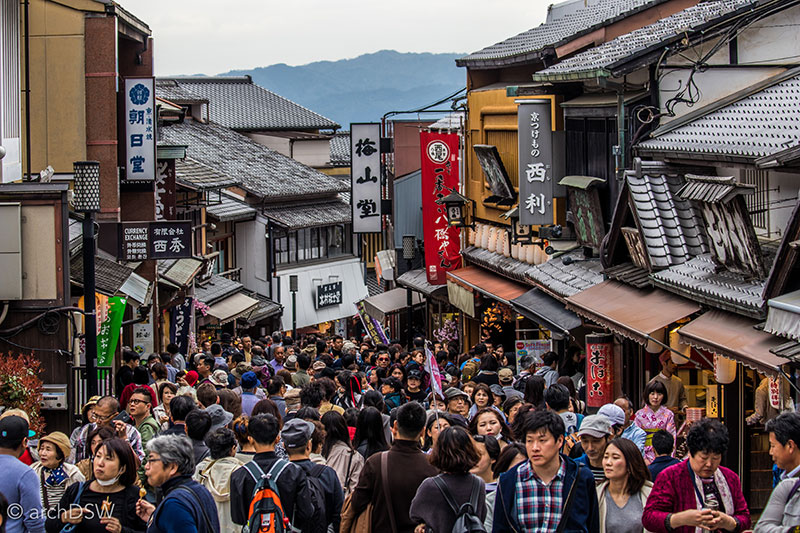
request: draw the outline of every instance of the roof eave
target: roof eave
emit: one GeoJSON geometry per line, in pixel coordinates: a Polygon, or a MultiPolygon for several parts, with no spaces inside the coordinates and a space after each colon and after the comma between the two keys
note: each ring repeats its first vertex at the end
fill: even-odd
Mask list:
{"type": "Polygon", "coordinates": [[[666,161],[675,162],[685,161],[698,162],[706,162],[711,164],[720,163],[730,163],[746,165],[753,165],[755,161],[754,157],[715,153],[699,153],[676,150],[653,149],[637,146],[635,149],[637,155],[650,157],[666,161]]]}
{"type": "Polygon", "coordinates": [[[534,82],[569,82],[584,81],[601,78],[609,78],[614,76],[605,68],[597,68],[597,69],[577,71],[577,72],[556,73],[546,74],[533,74],[532,78],[534,82]]]}

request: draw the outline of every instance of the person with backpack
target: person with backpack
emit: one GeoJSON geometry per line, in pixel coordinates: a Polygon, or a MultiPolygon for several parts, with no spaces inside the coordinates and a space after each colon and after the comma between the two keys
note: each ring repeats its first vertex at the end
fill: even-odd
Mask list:
{"type": "Polygon", "coordinates": [[[468,432],[460,427],[451,427],[443,430],[437,440],[430,458],[431,464],[443,473],[424,480],[418,488],[409,510],[411,520],[418,524],[424,524],[425,530],[435,533],[450,533],[485,532],[483,522],[486,516],[485,493],[485,482],[469,472],[481,460],[481,456],[468,432]]]}
{"type": "Polygon", "coordinates": [[[148,523],[147,533],[215,533],[221,530],[215,502],[208,490],[191,478],[195,470],[194,452],[191,440],[186,435],[161,435],[152,439],[147,445],[148,455],[145,469],[148,483],[151,487],[160,487],[162,497],[157,507],[141,498],[136,502],[136,514],[144,521],[148,523]]]}
{"type": "Polygon", "coordinates": [[[231,521],[230,502],[230,480],[232,471],[245,464],[235,457],[238,446],[234,432],[226,427],[222,427],[210,432],[205,439],[205,443],[211,454],[197,464],[193,479],[205,487],[214,498],[221,527],[220,533],[239,533],[242,529],[231,521]]]}
{"type": "Polygon", "coordinates": [[[279,441],[280,422],[274,415],[266,413],[250,417],[247,427],[248,439],[256,453],[251,461],[231,473],[231,517],[233,522],[243,526],[248,525],[247,530],[255,533],[264,523],[269,522],[274,533],[280,533],[288,530],[288,524],[299,529],[313,516],[313,510],[305,471],[300,467],[278,457],[274,449],[279,441]]]}
{"type": "Polygon", "coordinates": [[[323,464],[316,464],[310,460],[313,444],[312,436],[316,430],[316,426],[308,421],[297,418],[289,421],[285,424],[281,432],[281,438],[284,443],[291,463],[301,467],[306,473],[313,502],[314,514],[308,522],[309,527],[303,529],[308,532],[326,532],[330,526],[335,531],[339,531],[341,516],[341,510],[344,498],[342,488],[335,470],[323,464]]]}

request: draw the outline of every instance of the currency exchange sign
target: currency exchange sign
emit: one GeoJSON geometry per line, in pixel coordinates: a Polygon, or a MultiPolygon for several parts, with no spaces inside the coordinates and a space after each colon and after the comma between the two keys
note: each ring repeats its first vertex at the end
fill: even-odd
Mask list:
{"type": "Polygon", "coordinates": [[[380,147],[380,123],[352,123],[350,132],[351,142],[351,189],[352,223],[354,233],[379,233],[381,229],[381,170],[380,147]]]}

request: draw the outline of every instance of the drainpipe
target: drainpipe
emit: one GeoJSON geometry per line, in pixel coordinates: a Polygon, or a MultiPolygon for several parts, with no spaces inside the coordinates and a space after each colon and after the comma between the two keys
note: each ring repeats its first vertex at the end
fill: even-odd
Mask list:
{"type": "MultiPolygon", "coordinates": [[[[24,27],[25,37],[24,44],[25,66],[25,103],[26,143],[26,156],[27,178],[29,181],[32,175],[31,166],[31,137],[30,114],[30,50],[29,43],[30,39],[29,32],[29,8],[30,0],[24,0],[24,27]]],[[[23,176],[23,181],[26,180],[23,176]]]]}

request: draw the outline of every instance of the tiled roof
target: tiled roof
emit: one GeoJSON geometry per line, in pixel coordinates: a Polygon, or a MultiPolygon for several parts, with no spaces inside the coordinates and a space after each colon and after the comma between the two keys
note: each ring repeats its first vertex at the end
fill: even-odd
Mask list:
{"type": "Polygon", "coordinates": [[[725,270],[720,271],[710,254],[703,254],[684,263],[650,275],[657,286],[686,297],[694,301],[707,304],[729,311],[757,318],[765,317],[763,293],[765,280],[751,280],[742,275],[725,270]]]}
{"type": "Polygon", "coordinates": [[[433,285],[428,282],[425,268],[423,268],[406,271],[395,280],[398,286],[406,287],[421,293],[428,297],[432,297],[436,294],[441,297],[442,295],[446,299],[447,285],[433,285]]]}
{"type": "Polygon", "coordinates": [[[706,238],[702,231],[702,219],[688,200],[680,198],[677,193],[684,185],[684,179],[677,175],[652,175],[642,174],[640,178],[635,171],[628,171],[626,177],[634,211],[642,230],[642,238],[653,269],[660,269],[685,262],[689,257],[696,256],[707,251],[706,238]]]}
{"type": "Polygon", "coordinates": [[[206,282],[201,285],[198,283],[195,287],[195,296],[198,300],[207,305],[211,305],[231,295],[241,291],[243,288],[243,284],[215,274],[206,282]]]}
{"type": "Polygon", "coordinates": [[[232,186],[238,183],[236,179],[190,158],[182,160],[179,159],[175,161],[176,173],[176,178],[179,183],[184,183],[199,190],[210,190],[232,186]]]}
{"type": "Polygon", "coordinates": [[[350,164],[351,156],[350,131],[337,131],[330,141],[330,161],[333,166],[349,166],[350,164]]]}
{"type": "Polygon", "coordinates": [[[653,138],[638,144],[638,152],[648,154],[669,153],[704,158],[727,159],[746,162],[777,153],[796,145],[800,139],[800,124],[789,110],[800,108],[800,68],[794,68],[720,101],[678,118],[653,132],[653,138]]]}
{"type": "Polygon", "coordinates": [[[432,130],[459,130],[464,127],[465,118],[465,114],[462,110],[449,114],[427,127],[432,130]]]}
{"type": "Polygon", "coordinates": [[[661,3],[664,0],[589,0],[586,6],[571,10],[544,23],[537,27],[475,52],[456,61],[458,66],[484,66],[510,64],[521,62],[533,57],[544,48],[558,45],[613,21],[661,3]]]}
{"type": "Polygon", "coordinates": [[[226,175],[236,177],[244,190],[258,197],[279,200],[284,202],[297,199],[305,199],[311,196],[323,196],[349,190],[349,183],[326,175],[264,146],[233,130],[212,122],[205,124],[192,120],[187,120],[182,123],[164,127],[159,130],[163,139],[168,143],[188,145],[187,152],[189,157],[226,175]]]}
{"type": "Polygon", "coordinates": [[[352,219],[351,205],[341,200],[331,202],[300,205],[294,204],[266,208],[263,212],[265,216],[282,226],[291,229],[299,229],[308,227],[325,226],[340,224],[349,224],[352,219]]]}
{"type": "Polygon", "coordinates": [[[248,295],[258,301],[257,307],[246,316],[246,323],[253,324],[281,313],[283,309],[282,305],[271,300],[270,299],[255,292],[247,292],[248,295]]]}
{"type": "MultiPolygon", "coordinates": [[[[115,295],[131,275],[134,269],[116,262],[101,255],[95,256],[95,278],[96,290],[103,294],[111,296],[115,295]]],[[[83,287],[84,280],[83,275],[83,253],[78,253],[70,259],[70,276],[72,281],[83,287]]]]}
{"type": "Polygon", "coordinates": [[[663,42],[683,38],[687,31],[691,32],[702,29],[711,22],[717,24],[720,18],[734,14],[740,9],[756,4],[760,0],[715,0],[697,4],[642,28],[637,29],[600,45],[563,60],[548,68],[538,72],[533,77],[534,81],[555,81],[561,79],[573,79],[594,78],[598,75],[618,75],[625,72],[618,72],[620,66],[637,56],[663,47],[663,42]]]}
{"type": "Polygon", "coordinates": [[[708,176],[686,175],[687,181],[678,193],[678,196],[686,200],[690,200],[708,203],[726,203],[735,196],[755,193],[755,185],[743,184],[739,184],[734,177],[708,176]]]}
{"type": "Polygon", "coordinates": [[[254,131],[265,130],[324,129],[334,129],[339,128],[338,124],[319,114],[253,83],[249,76],[241,77],[187,77],[173,79],[179,87],[209,100],[209,118],[213,121],[233,129],[254,131]]]}
{"type": "Polygon", "coordinates": [[[256,214],[256,209],[250,206],[235,195],[226,192],[222,192],[219,203],[208,203],[206,210],[208,215],[221,222],[232,221],[239,221],[248,220],[254,218],[256,214]]]}
{"type": "Polygon", "coordinates": [[[178,84],[174,79],[156,79],[155,84],[156,93],[157,97],[162,98],[170,102],[177,104],[184,104],[202,102],[208,102],[208,99],[194,93],[187,88],[178,84]]]}
{"type": "Polygon", "coordinates": [[[532,268],[526,272],[526,276],[548,291],[564,298],[582,291],[603,281],[602,267],[599,259],[584,259],[582,251],[577,251],[553,258],[546,262],[532,268]]]}
{"type": "Polygon", "coordinates": [[[530,285],[530,281],[525,277],[525,273],[534,266],[525,262],[490,251],[486,249],[473,246],[470,246],[462,250],[462,256],[470,262],[489,270],[496,272],[508,278],[530,285]]]}

